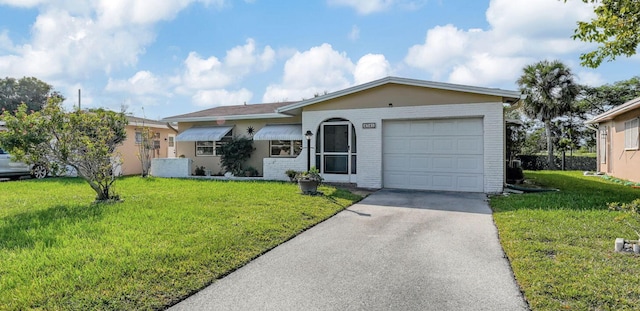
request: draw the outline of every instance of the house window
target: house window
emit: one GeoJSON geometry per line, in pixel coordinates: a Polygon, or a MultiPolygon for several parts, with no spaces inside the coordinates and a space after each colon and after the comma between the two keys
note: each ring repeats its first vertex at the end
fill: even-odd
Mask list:
{"type": "Polygon", "coordinates": [[[137,144],[141,144],[143,140],[142,133],[141,131],[136,131],[135,134],[135,143],[137,144]]]}
{"type": "Polygon", "coordinates": [[[160,141],[158,140],[154,140],[153,143],[153,149],[158,150],[160,149],[160,141]]]}
{"type": "Polygon", "coordinates": [[[624,123],[625,127],[625,150],[637,150],[639,146],[639,134],[638,130],[639,124],[639,119],[635,118],[624,123]]]}
{"type": "Polygon", "coordinates": [[[270,140],[270,157],[295,157],[299,155],[302,149],[302,140],[270,140]]]}
{"type": "Polygon", "coordinates": [[[211,156],[215,155],[214,152],[214,142],[212,141],[196,141],[196,156],[211,156]]]}
{"type": "Polygon", "coordinates": [[[227,134],[218,141],[196,141],[196,156],[214,156],[220,154],[220,148],[229,142],[233,139],[232,132],[230,130],[227,134]]]}

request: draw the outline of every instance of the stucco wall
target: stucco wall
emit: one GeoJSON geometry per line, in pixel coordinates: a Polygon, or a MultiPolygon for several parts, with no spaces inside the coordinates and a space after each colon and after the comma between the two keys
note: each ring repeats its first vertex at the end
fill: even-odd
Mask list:
{"type": "MultiPolygon", "coordinates": [[[[116,152],[122,161],[121,170],[122,175],[132,175],[141,174],[142,170],[141,163],[137,156],[139,151],[138,146],[135,142],[135,138],[136,126],[128,125],[126,128],[126,133],[127,137],[123,144],[116,149],[116,152]]],[[[167,139],[169,134],[175,134],[174,130],[167,128],[158,128],[152,127],[151,130],[160,133],[160,149],[156,152],[152,152],[153,158],[167,158],[168,143],[167,139]]]]}
{"type": "MultiPolygon", "coordinates": [[[[625,150],[625,129],[624,122],[634,118],[640,117],[640,108],[618,116],[613,121],[600,123],[600,126],[610,126],[608,134],[610,137],[609,153],[606,160],[607,163],[599,164],[600,171],[621,179],[629,180],[635,182],[640,182],[640,150],[625,150]]],[[[598,144],[601,142],[598,136],[598,144]]]]}
{"type": "MultiPolygon", "coordinates": [[[[254,134],[267,124],[292,124],[301,122],[301,117],[293,117],[291,118],[252,120],[239,120],[215,122],[200,122],[196,123],[190,122],[182,122],[178,125],[180,132],[188,129],[194,126],[233,126],[233,136],[241,136],[248,137],[247,129],[251,126],[254,130],[254,134]]],[[[220,164],[220,156],[197,156],[195,153],[195,142],[177,142],[176,154],[193,160],[192,167],[192,171],[197,166],[202,166],[216,174],[221,174],[225,173],[220,164]]],[[[257,169],[260,175],[264,175],[263,159],[269,158],[269,141],[254,141],[253,145],[255,149],[250,158],[246,163],[245,167],[251,166],[257,169]]]]}
{"type": "MultiPolygon", "coordinates": [[[[305,110],[302,115],[303,123],[303,132],[311,130],[314,134],[310,145],[315,146],[315,141],[320,124],[327,119],[336,118],[345,118],[354,124],[357,138],[357,186],[367,188],[381,188],[383,184],[382,151],[382,120],[389,120],[428,119],[470,117],[483,117],[484,159],[484,193],[494,193],[503,191],[504,173],[504,128],[503,107],[501,102],[487,103],[451,104],[417,106],[404,106],[394,104],[394,107],[334,110],[330,111],[317,111],[305,110]],[[362,129],[362,123],[377,123],[376,129],[362,129]]],[[[394,102],[399,103],[402,99],[401,95],[394,102]]],[[[311,157],[312,165],[315,165],[315,157],[311,157]]]]}
{"type": "Polygon", "coordinates": [[[285,174],[286,171],[290,169],[297,171],[306,171],[306,143],[302,143],[305,144],[301,153],[298,157],[292,158],[264,158],[263,162],[264,166],[264,179],[271,180],[280,180],[287,181],[290,179],[285,174]]]}
{"type": "Polygon", "coordinates": [[[382,85],[382,86],[366,90],[338,98],[312,105],[304,108],[305,111],[317,111],[372,108],[388,108],[390,103],[394,107],[403,107],[450,104],[500,102],[502,97],[454,91],[395,84],[382,85]]]}
{"type": "Polygon", "coordinates": [[[184,158],[163,158],[161,159],[153,159],[151,164],[150,175],[158,177],[187,177],[191,175],[191,160],[184,158]]]}

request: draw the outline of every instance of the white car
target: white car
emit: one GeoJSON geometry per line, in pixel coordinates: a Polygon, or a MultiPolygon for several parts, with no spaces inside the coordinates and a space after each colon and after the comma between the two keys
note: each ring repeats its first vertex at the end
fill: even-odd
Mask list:
{"type": "Polygon", "coordinates": [[[9,178],[13,180],[18,179],[23,176],[30,176],[39,179],[44,178],[48,175],[48,171],[45,166],[40,164],[36,164],[31,166],[27,164],[19,162],[12,161],[10,155],[2,149],[0,147],[0,178],[9,178]]]}

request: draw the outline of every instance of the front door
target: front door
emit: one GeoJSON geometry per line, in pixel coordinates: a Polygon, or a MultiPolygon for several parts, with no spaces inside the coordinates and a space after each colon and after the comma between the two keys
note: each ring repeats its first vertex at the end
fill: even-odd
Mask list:
{"type": "Polygon", "coordinates": [[[351,123],[347,121],[329,121],[321,124],[321,132],[319,136],[320,148],[316,149],[321,151],[316,154],[320,164],[319,168],[325,179],[331,182],[347,182],[351,183],[356,182],[356,141],[355,132],[351,123]]]}
{"type": "Polygon", "coordinates": [[[170,158],[175,158],[176,156],[175,138],[175,134],[169,134],[168,137],[167,157],[170,158]]]}

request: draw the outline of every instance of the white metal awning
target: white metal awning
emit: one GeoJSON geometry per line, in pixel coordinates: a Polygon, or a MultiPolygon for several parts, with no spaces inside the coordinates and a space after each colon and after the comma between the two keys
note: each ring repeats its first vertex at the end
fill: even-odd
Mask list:
{"type": "Polygon", "coordinates": [[[176,136],[176,141],[184,142],[193,141],[219,141],[234,127],[230,126],[219,126],[215,127],[193,127],[186,130],[176,136]]]}
{"type": "Polygon", "coordinates": [[[254,134],[253,139],[256,140],[303,140],[302,128],[302,124],[272,124],[262,127],[258,132],[254,134]]]}

